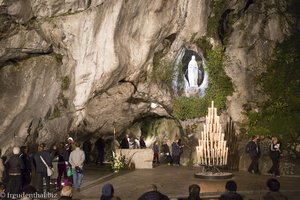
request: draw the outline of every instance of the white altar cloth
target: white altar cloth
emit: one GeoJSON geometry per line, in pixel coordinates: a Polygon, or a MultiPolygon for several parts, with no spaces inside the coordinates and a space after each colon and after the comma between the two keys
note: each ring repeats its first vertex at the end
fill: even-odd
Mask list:
{"type": "Polygon", "coordinates": [[[153,157],[153,153],[152,149],[116,149],[116,154],[117,156],[121,155],[125,155],[126,158],[130,167],[130,168],[141,169],[146,169],[153,168],[152,163],[153,157]]]}

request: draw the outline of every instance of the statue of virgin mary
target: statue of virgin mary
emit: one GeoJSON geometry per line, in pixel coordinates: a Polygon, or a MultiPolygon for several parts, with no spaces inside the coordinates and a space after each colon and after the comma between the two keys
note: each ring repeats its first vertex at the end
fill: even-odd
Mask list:
{"type": "Polygon", "coordinates": [[[193,55],[188,65],[188,78],[189,86],[192,87],[198,87],[198,74],[199,72],[198,65],[196,61],[195,56],[193,55]]]}

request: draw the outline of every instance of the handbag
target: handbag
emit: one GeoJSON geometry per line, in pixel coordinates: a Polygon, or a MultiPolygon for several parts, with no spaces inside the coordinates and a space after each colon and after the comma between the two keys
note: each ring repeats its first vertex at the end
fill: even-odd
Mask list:
{"type": "Polygon", "coordinates": [[[83,170],[78,166],[76,166],[75,169],[77,173],[83,173],[83,170]]]}
{"type": "Polygon", "coordinates": [[[71,167],[69,166],[67,170],[67,176],[70,177],[73,175],[71,167]]]}
{"type": "Polygon", "coordinates": [[[54,173],[54,169],[49,167],[46,163],[42,157],[41,155],[40,157],[42,161],[45,165],[47,169],[47,176],[51,177],[54,173]]]}

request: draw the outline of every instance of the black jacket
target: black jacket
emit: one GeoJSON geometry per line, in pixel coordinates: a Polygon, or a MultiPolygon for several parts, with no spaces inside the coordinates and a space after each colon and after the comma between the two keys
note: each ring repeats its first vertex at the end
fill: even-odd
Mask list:
{"type": "Polygon", "coordinates": [[[8,160],[7,165],[9,174],[20,174],[21,176],[21,172],[24,168],[24,164],[20,157],[18,155],[14,155],[8,160]]]}
{"type": "Polygon", "coordinates": [[[96,141],[95,145],[97,148],[97,150],[101,152],[102,151],[104,151],[105,145],[105,141],[101,138],[100,138],[96,141]]]}
{"type": "Polygon", "coordinates": [[[251,141],[246,145],[249,145],[249,155],[252,157],[260,157],[260,148],[258,144],[253,141],[251,141]]]}
{"type": "Polygon", "coordinates": [[[24,169],[23,167],[22,172],[31,172],[31,160],[29,156],[26,154],[24,153],[19,156],[21,159],[24,165],[24,169]]]}
{"type": "Polygon", "coordinates": [[[50,153],[44,150],[44,151],[37,152],[34,157],[35,162],[36,166],[36,172],[45,173],[47,173],[47,169],[45,165],[42,161],[40,157],[41,155],[42,157],[48,166],[52,168],[53,167],[52,162],[50,155],[50,153]]]}

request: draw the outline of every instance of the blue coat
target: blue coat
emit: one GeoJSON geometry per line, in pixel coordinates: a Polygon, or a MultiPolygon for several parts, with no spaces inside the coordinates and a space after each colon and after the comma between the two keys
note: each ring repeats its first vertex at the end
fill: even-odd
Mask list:
{"type": "Polygon", "coordinates": [[[180,149],[179,145],[175,142],[173,142],[172,145],[172,155],[175,156],[179,156],[180,154],[180,149]]]}

